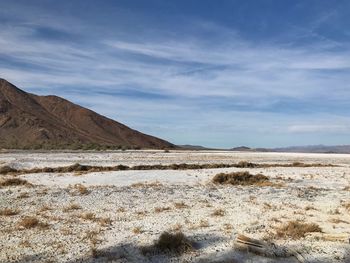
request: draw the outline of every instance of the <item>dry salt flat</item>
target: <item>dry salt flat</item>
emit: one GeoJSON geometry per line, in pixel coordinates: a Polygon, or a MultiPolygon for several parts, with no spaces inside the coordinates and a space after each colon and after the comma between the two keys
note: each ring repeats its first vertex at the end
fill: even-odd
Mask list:
{"type": "MultiPolygon", "coordinates": [[[[89,165],[134,165],[188,163],[194,164],[217,163],[235,163],[242,161],[257,163],[279,163],[284,164],[296,162],[339,165],[335,167],[282,167],[179,170],[117,171],[80,174],[72,173],[41,173],[21,175],[16,177],[27,181],[33,185],[4,186],[0,188],[0,262],[285,262],[301,262],[294,256],[273,257],[237,249],[234,242],[238,234],[276,244],[275,248],[298,252],[306,262],[350,262],[350,156],[333,154],[249,153],[214,151],[172,151],[168,153],[161,151],[119,151],[112,152],[1,152],[0,157],[0,166],[8,165],[14,168],[55,167],[77,163],[89,165]],[[183,253],[174,253],[159,251],[152,253],[145,253],[143,248],[151,246],[165,230],[170,233],[182,232],[192,243],[193,248],[183,253]],[[272,185],[220,185],[212,183],[212,178],[219,173],[227,173],[247,170],[252,174],[262,173],[270,178],[272,185]],[[280,236],[281,230],[291,221],[317,225],[321,231],[305,233],[300,237],[280,236]]],[[[2,181],[14,175],[1,175],[2,181]]]]}

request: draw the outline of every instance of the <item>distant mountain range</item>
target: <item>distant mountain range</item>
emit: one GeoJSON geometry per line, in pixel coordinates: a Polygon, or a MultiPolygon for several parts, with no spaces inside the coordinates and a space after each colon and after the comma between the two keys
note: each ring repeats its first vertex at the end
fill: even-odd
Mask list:
{"type": "Polygon", "coordinates": [[[296,146],[277,148],[251,148],[243,146],[230,149],[230,150],[235,151],[240,151],[259,152],[286,152],[307,153],[350,153],[350,145],[339,145],[335,146],[317,145],[311,145],[309,146],[296,146]]]}
{"type": "Polygon", "coordinates": [[[62,98],[55,96],[39,96],[25,92],[3,79],[0,79],[0,148],[31,149],[92,149],[125,148],[140,148],[163,149],[175,148],[176,146],[164,140],[139,132],[111,119],[105,117],[62,98]]]}

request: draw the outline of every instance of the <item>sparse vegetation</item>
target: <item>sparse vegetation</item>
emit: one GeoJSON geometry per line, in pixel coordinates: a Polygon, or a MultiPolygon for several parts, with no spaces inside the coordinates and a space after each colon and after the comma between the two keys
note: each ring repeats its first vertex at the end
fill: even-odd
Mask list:
{"type": "Polygon", "coordinates": [[[152,246],[145,247],[141,248],[142,253],[145,254],[170,253],[172,253],[181,254],[187,252],[193,249],[193,242],[190,241],[182,232],[172,233],[167,232],[163,232],[158,239],[159,240],[156,240],[152,246]]]}
{"type": "Polygon", "coordinates": [[[213,211],[212,216],[218,216],[216,217],[220,216],[224,216],[225,214],[225,210],[221,209],[217,209],[213,211]]]}
{"type": "Polygon", "coordinates": [[[253,175],[248,172],[243,172],[223,173],[216,174],[212,180],[215,184],[221,184],[242,185],[259,185],[263,186],[264,184],[269,183],[269,178],[266,176],[262,174],[253,175]]]}
{"type": "Polygon", "coordinates": [[[3,174],[4,175],[16,172],[18,170],[11,168],[13,167],[7,166],[4,166],[0,167],[0,174],[3,174]]]}
{"type": "Polygon", "coordinates": [[[132,232],[135,234],[141,234],[143,232],[141,228],[140,227],[137,227],[133,228],[132,232]]]}
{"type": "Polygon", "coordinates": [[[0,211],[0,216],[13,216],[18,214],[20,212],[17,210],[12,209],[8,208],[6,208],[1,210],[0,211]]]}
{"type": "Polygon", "coordinates": [[[37,168],[27,169],[22,169],[18,170],[7,166],[0,168],[0,174],[9,174],[7,173],[16,174],[41,173],[76,173],[79,175],[86,173],[97,172],[113,171],[132,170],[186,170],[207,169],[230,168],[257,168],[280,167],[336,167],[336,165],[328,164],[313,163],[307,164],[299,162],[295,162],[291,164],[263,164],[253,163],[245,161],[240,161],[240,162],[233,164],[217,163],[207,164],[189,164],[183,163],[179,164],[159,165],[144,165],[128,166],[124,165],[110,166],[97,166],[83,165],[78,163],[68,166],[50,168],[52,167],[37,168]],[[1,173],[1,169],[3,169],[3,173],[1,173]]]}
{"type": "Polygon", "coordinates": [[[175,202],[174,205],[176,209],[179,209],[188,208],[188,205],[186,204],[182,201],[180,202],[175,202]]]}
{"type": "Polygon", "coordinates": [[[47,228],[48,226],[48,224],[40,222],[36,217],[28,216],[27,216],[23,218],[23,219],[18,222],[18,226],[26,229],[35,228],[33,227],[47,228]]]}
{"type": "Polygon", "coordinates": [[[73,210],[77,210],[81,209],[81,206],[75,203],[72,203],[70,204],[62,209],[64,210],[62,211],[66,212],[73,211],[73,210]]]}
{"type": "Polygon", "coordinates": [[[18,178],[8,178],[0,180],[0,187],[15,186],[23,185],[30,186],[32,185],[27,181],[19,178],[18,178]]]}
{"type": "Polygon", "coordinates": [[[299,221],[289,221],[289,222],[278,228],[277,229],[276,233],[276,237],[281,238],[289,237],[293,239],[297,239],[305,237],[306,233],[317,232],[322,232],[322,230],[317,224],[313,223],[303,223],[299,221]]]}
{"type": "Polygon", "coordinates": [[[161,213],[162,212],[171,210],[171,208],[169,207],[157,207],[153,210],[157,213],[161,213]]]}

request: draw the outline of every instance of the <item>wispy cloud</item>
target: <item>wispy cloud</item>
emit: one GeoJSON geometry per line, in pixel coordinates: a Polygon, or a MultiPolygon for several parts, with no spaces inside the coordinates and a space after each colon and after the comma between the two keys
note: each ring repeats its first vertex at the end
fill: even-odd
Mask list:
{"type": "MultiPolygon", "coordinates": [[[[135,35],[128,34],[126,29],[119,28],[118,34],[112,34],[113,23],[109,29],[101,28],[106,34],[99,33],[95,25],[89,25],[87,20],[67,15],[60,17],[50,9],[49,16],[42,16],[37,8],[31,7],[32,12],[28,12],[21,17],[21,13],[16,14],[17,8],[9,9],[11,21],[0,23],[0,68],[1,76],[30,91],[45,94],[54,93],[66,97],[134,127],[179,143],[191,143],[190,139],[197,139],[194,143],[202,143],[217,146],[247,142],[251,145],[259,143],[251,137],[271,133],[265,144],[275,144],[273,137],[279,134],[281,138],[287,134],[347,132],[348,126],[338,122],[327,125],[322,124],[328,117],[341,116],[350,109],[347,105],[350,98],[350,50],[339,46],[338,42],[319,37],[314,41],[314,35],[319,26],[337,14],[331,13],[320,16],[303,36],[312,38],[314,42],[301,45],[282,44],[278,41],[268,41],[256,43],[242,37],[237,29],[198,19],[188,20],[191,32],[204,31],[214,34],[215,38],[208,40],[201,34],[167,36],[159,29],[158,33],[135,35]],[[222,134],[222,139],[214,141],[217,134],[222,134]],[[204,135],[199,138],[195,136],[197,132],[204,135]],[[305,125],[311,119],[314,124],[305,125]]],[[[301,33],[296,29],[295,36],[301,33]]],[[[3,10],[0,15],[5,16],[3,10]]]]}

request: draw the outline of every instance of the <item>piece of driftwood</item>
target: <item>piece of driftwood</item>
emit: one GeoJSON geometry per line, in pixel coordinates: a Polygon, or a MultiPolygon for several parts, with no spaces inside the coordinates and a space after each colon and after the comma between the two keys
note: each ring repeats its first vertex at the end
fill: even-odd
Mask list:
{"type": "Polygon", "coordinates": [[[255,239],[242,235],[238,234],[236,238],[234,244],[237,249],[250,252],[269,257],[289,257],[293,256],[300,262],[304,263],[306,262],[303,256],[296,251],[294,250],[283,247],[276,246],[276,245],[272,243],[268,243],[260,240],[255,239]]]}

